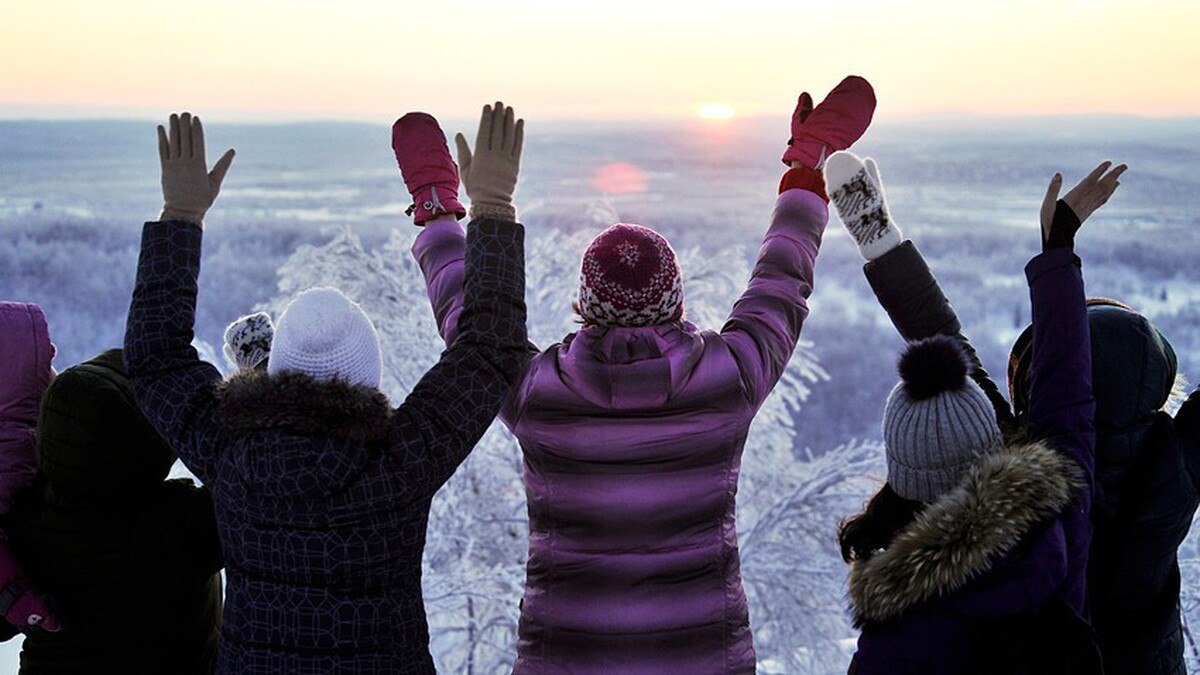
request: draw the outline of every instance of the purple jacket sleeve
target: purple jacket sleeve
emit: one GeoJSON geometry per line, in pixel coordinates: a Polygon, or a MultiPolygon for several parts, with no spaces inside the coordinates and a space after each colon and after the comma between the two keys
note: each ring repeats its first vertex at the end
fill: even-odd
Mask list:
{"type": "Polygon", "coordinates": [[[136,280],[126,328],[124,358],[134,396],[148,420],[178,454],[185,465],[204,483],[211,483],[219,428],[215,418],[215,385],[222,379],[215,366],[201,361],[192,345],[201,253],[202,231],[197,225],[180,222],[149,222],[144,227],[136,280]]]}
{"type": "Polygon", "coordinates": [[[1082,274],[1077,259],[1070,249],[1060,248],[1042,253],[1031,260],[1025,271],[1030,288],[1033,335],[1029,410],[1025,421],[1035,437],[1044,439],[1077,461],[1083,472],[1084,490],[1062,516],[1070,554],[1070,580],[1065,592],[1068,603],[1083,615],[1087,553],[1091,538],[1090,510],[1095,468],[1095,440],[1090,337],[1082,274]]]}
{"type": "Polygon", "coordinates": [[[754,270],[747,288],[734,306],[721,334],[738,363],[747,397],[755,408],[763,402],[783,373],[799,338],[802,325],[808,313],[807,299],[813,290],[814,267],[824,229],[828,220],[828,204],[816,193],[801,189],[789,189],[780,194],[754,270]]]}
{"type": "Polygon", "coordinates": [[[52,360],[56,351],[50,340],[46,318],[40,307],[29,303],[0,302],[0,517],[8,513],[19,493],[32,484],[37,472],[35,452],[36,430],[42,398],[49,384],[52,360]]]}
{"type": "Polygon", "coordinates": [[[426,224],[413,243],[412,253],[420,268],[425,279],[428,295],[440,335],[447,346],[453,344],[458,332],[458,321],[463,309],[463,287],[465,263],[466,239],[462,226],[455,220],[436,220],[426,224]]]}

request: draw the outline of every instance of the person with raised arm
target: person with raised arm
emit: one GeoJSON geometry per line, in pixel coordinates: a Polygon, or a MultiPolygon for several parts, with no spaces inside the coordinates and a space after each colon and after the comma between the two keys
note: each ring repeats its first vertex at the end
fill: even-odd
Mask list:
{"type": "MultiPolygon", "coordinates": [[[[205,215],[216,198],[234,153],[231,149],[209,171],[201,121],[186,113],[170,118],[170,131],[158,128],[165,203],[161,219],[144,226],[137,278],[127,324],[125,358],[138,404],[188,468],[212,491],[228,583],[217,670],[222,673],[434,673],[421,586],[421,563],[431,499],[479,441],[526,360],[522,225],[494,214],[471,221],[465,241],[464,296],[460,336],[396,408],[381,391],[382,364],[380,342],[370,319],[358,305],[333,288],[314,288],[297,295],[278,318],[265,371],[251,367],[224,381],[215,367],[201,361],[191,346],[205,215]]],[[[515,184],[521,155],[510,108],[477,142],[479,180],[494,185],[515,184]]]]}
{"type": "MultiPolygon", "coordinates": [[[[815,262],[828,216],[823,165],[829,153],[847,148],[866,131],[876,106],[873,88],[861,77],[847,77],[818,105],[804,92],[794,112],[779,192],[749,284],[720,331],[701,330],[685,317],[683,279],[673,250],[664,237],[641,225],[616,224],[601,232],[583,253],[576,306],[583,327],[533,356],[500,413],[523,449],[530,535],[525,594],[520,610],[515,673],[751,673],[757,664],[738,554],[735,508],[741,458],[750,423],[788,365],[807,315],[815,262]]],[[[448,346],[462,339],[464,239],[453,208],[420,209],[433,202],[421,182],[412,180],[405,156],[399,156],[401,172],[414,197],[416,223],[423,226],[412,251],[424,274],[438,329],[448,346]]],[[[491,194],[470,184],[488,162],[459,135],[457,145],[472,211],[492,208],[491,194]]]]}
{"type": "MultiPolygon", "coordinates": [[[[1147,318],[1122,301],[1097,296],[1087,300],[1094,394],[1096,401],[1096,479],[1092,511],[1094,531],[1088,559],[1088,595],[1091,617],[1108,674],[1171,675],[1185,671],[1178,549],[1189,532],[1200,498],[1200,397],[1195,390],[1173,416],[1165,410],[1176,394],[1177,357],[1169,341],[1147,318]]],[[[872,159],[860,160],[847,152],[831,156],[828,170],[834,204],[865,259],[864,272],[880,303],[905,339],[919,339],[943,332],[963,339],[958,317],[914,242],[903,238],[890,212],[877,166],[872,159]]],[[[1028,326],[1010,349],[1008,380],[1014,411],[976,359],[972,359],[972,373],[994,404],[1003,429],[1027,408],[1032,329],[1028,326]]],[[[1073,210],[1095,208],[1067,195],[1064,199],[1073,210]]]]}
{"type": "MultiPolygon", "coordinates": [[[[1027,411],[1018,418],[997,413],[999,396],[965,344],[959,325],[934,294],[928,304],[912,302],[928,335],[909,344],[899,363],[901,380],[889,397],[882,422],[889,479],[859,514],[844,521],[838,533],[844,559],[850,564],[849,595],[855,624],[862,630],[850,673],[966,673],[1101,672],[1100,654],[1087,619],[1086,572],[1092,530],[1089,515],[1093,491],[1095,440],[1089,331],[1080,262],[1072,247],[1080,223],[1111,196],[1125,167],[1104,163],[1059,201],[1062,175],[1055,175],[1044,199],[1041,218],[1042,252],[1026,266],[1033,317],[1033,354],[1027,411]]],[[[860,163],[852,183],[839,156],[830,159],[834,201],[865,256],[870,245],[891,238],[898,245],[898,228],[885,217],[877,168],[860,163]],[[842,191],[871,191],[857,197],[842,191]]],[[[920,279],[911,286],[928,294],[929,286],[920,279]]]]}

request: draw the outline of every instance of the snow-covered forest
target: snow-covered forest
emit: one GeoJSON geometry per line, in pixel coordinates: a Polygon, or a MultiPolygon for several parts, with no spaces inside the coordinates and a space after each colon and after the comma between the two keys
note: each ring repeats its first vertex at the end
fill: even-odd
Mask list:
{"type": "MultiPolygon", "coordinates": [[[[1194,272],[1194,250],[1200,247],[1200,179],[1188,170],[1200,163],[1200,132],[1170,123],[1112,120],[1035,125],[879,128],[864,138],[860,149],[879,158],[896,220],[926,253],[990,371],[1002,379],[1008,346],[1029,318],[1021,268],[1037,246],[1036,215],[1046,179],[1057,169],[1072,176],[1109,157],[1131,164],[1121,192],[1079,238],[1090,293],[1121,298],[1149,314],[1175,346],[1183,374],[1200,374],[1200,273],[1194,272]]],[[[900,343],[862,278],[861,261],[834,218],[822,249],[810,322],[786,376],[759,415],[747,443],[739,494],[739,539],[761,673],[844,672],[855,637],[843,609],[844,566],[836,550],[835,525],[874,491],[883,472],[878,424],[900,343]]],[[[406,198],[387,144],[387,129],[363,125],[211,127],[209,144],[237,146],[238,158],[207,226],[197,336],[213,356],[224,323],[258,306],[278,313],[289,296],[312,285],[335,285],[364,305],[384,339],[387,394],[397,403],[441,350],[419,271],[408,253],[415,231],[401,215],[406,198]]],[[[718,328],[745,281],[770,210],[779,173],[777,128],[754,125],[715,130],[654,126],[619,129],[531,127],[518,203],[528,230],[527,267],[531,338],[544,347],[575,328],[571,310],[580,253],[598,229],[618,220],[652,225],[667,234],[680,253],[689,318],[702,327],[718,328]],[[617,164],[634,173],[628,193],[596,180],[598,170],[617,164]]],[[[60,369],[120,342],[133,276],[140,221],[154,217],[159,201],[151,124],[96,123],[0,123],[0,297],[40,302],[48,311],[60,369]]],[[[441,672],[504,673],[511,664],[526,547],[526,523],[519,448],[498,424],[435,500],[426,555],[425,593],[433,634],[432,650],[441,672]]],[[[1200,538],[1193,536],[1184,547],[1184,612],[1191,626],[1200,621],[1200,538]]],[[[15,664],[16,640],[3,646],[0,665],[15,664]]],[[[1200,648],[1187,643],[1192,665],[1200,667],[1200,648]]]]}

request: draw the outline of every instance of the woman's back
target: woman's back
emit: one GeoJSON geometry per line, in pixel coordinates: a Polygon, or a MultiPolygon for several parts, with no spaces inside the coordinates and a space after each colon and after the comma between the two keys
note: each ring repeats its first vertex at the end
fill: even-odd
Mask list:
{"type": "Polygon", "coordinates": [[[598,669],[637,664],[643,668],[701,672],[753,668],[754,656],[737,552],[735,500],[742,450],[755,409],[745,392],[736,360],[721,336],[682,322],[666,326],[631,328],[587,328],[534,358],[505,418],[524,450],[531,537],[526,590],[522,608],[518,667],[567,662],[598,669]]]}

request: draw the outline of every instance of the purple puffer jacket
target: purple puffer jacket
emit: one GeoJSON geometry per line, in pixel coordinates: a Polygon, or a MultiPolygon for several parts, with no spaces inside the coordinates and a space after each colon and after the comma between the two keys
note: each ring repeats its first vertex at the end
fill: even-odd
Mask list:
{"type": "MultiPolygon", "coordinates": [[[[828,216],[826,201],[811,191],[791,188],[780,195],[750,283],[721,332],[701,331],[688,322],[640,328],[585,328],[534,356],[500,414],[524,450],[530,545],[515,673],[709,673],[754,672],[755,657],[741,577],[735,521],[735,499],[742,452],[751,420],[790,360],[807,313],[815,260],[828,216]]],[[[431,223],[418,237],[412,250],[425,275],[439,329],[448,344],[454,341],[461,300],[463,234],[456,222],[431,223]]]]}
{"type": "Polygon", "coordinates": [[[51,363],[56,350],[50,340],[46,319],[40,307],[27,303],[0,302],[0,516],[8,513],[17,494],[33,482],[37,469],[35,450],[36,426],[42,397],[51,380],[51,363]]]}

